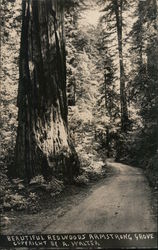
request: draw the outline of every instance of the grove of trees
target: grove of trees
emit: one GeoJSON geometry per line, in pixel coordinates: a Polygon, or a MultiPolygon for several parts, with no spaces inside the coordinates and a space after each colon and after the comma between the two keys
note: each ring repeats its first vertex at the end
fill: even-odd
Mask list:
{"type": "MultiPolygon", "coordinates": [[[[49,181],[52,177],[65,183],[71,183],[79,181],[83,182],[92,177],[100,176],[102,167],[106,167],[106,159],[110,157],[122,162],[143,168],[152,185],[156,187],[158,155],[158,43],[158,27],[157,0],[142,1],[124,0],[91,0],[87,1],[71,0],[21,0],[2,0],[2,58],[1,125],[2,147],[1,170],[1,179],[5,187],[16,178],[29,184],[32,179],[40,176],[49,181]],[[86,13],[94,9],[100,13],[96,25],[86,24],[86,13]]],[[[5,200],[5,191],[2,187],[2,200],[5,200]]]]}

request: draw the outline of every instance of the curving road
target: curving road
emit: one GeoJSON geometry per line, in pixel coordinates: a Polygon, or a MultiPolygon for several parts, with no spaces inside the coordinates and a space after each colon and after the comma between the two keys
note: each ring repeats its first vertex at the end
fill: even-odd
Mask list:
{"type": "Polygon", "coordinates": [[[147,181],[141,169],[118,163],[109,163],[114,170],[114,175],[110,177],[103,182],[102,186],[98,187],[77,206],[73,206],[63,217],[58,218],[49,223],[42,231],[42,233],[75,233],[110,232],[152,232],[157,231],[157,226],[156,217],[153,212],[151,203],[152,195],[147,181]]]}

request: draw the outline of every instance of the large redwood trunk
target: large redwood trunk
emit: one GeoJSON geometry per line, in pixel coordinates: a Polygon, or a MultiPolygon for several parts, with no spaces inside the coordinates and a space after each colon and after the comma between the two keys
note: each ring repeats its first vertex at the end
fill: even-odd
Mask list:
{"type": "Polygon", "coordinates": [[[29,179],[38,174],[42,174],[47,177],[54,175],[63,179],[71,181],[74,175],[78,174],[79,167],[76,153],[69,137],[67,122],[66,78],[66,72],[64,32],[63,26],[64,20],[64,11],[63,0],[23,0],[22,30],[20,58],[20,75],[18,99],[18,105],[19,109],[18,120],[19,124],[17,134],[16,151],[15,172],[18,177],[29,179]]]}

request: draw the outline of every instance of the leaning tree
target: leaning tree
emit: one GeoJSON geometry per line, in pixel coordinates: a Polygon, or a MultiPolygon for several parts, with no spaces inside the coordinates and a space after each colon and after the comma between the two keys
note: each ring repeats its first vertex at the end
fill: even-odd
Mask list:
{"type": "Polygon", "coordinates": [[[18,125],[16,147],[14,172],[20,177],[29,180],[34,176],[38,174],[42,174],[47,177],[54,175],[66,180],[72,181],[74,175],[78,175],[79,165],[76,153],[72,143],[68,132],[67,115],[66,80],[66,63],[65,52],[64,29],[64,0],[22,0],[22,23],[21,44],[19,66],[19,73],[18,106],[19,110],[18,117],[18,125]]]}

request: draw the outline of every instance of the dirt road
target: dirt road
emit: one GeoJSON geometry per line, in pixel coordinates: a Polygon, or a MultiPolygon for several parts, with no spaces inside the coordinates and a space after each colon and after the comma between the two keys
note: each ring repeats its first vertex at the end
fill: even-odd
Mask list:
{"type": "Polygon", "coordinates": [[[107,163],[111,166],[112,172],[109,176],[92,185],[83,188],[74,186],[69,186],[68,191],[55,201],[46,199],[44,203],[45,207],[38,214],[30,214],[21,212],[9,212],[5,214],[7,220],[1,230],[3,234],[17,234],[52,233],[75,233],[109,232],[152,232],[156,231],[156,216],[155,216],[152,208],[153,204],[152,197],[153,197],[147,181],[141,169],[136,168],[117,163],[107,163]]]}
{"type": "Polygon", "coordinates": [[[57,219],[50,222],[42,231],[42,233],[59,233],[100,232],[152,232],[156,231],[156,216],[154,216],[151,204],[151,191],[141,169],[118,163],[109,163],[114,169],[114,175],[104,181],[102,185],[96,189],[78,205],[69,210],[65,215],[57,219]]]}

